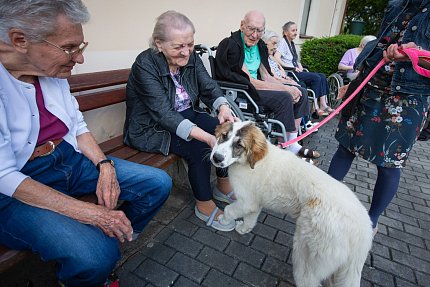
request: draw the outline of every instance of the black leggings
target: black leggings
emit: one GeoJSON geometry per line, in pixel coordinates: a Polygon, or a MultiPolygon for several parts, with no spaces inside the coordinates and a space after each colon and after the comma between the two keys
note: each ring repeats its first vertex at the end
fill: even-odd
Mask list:
{"type": "MultiPolygon", "coordinates": [[[[210,158],[211,148],[206,143],[193,139],[190,141],[186,141],[174,134],[171,133],[170,152],[176,154],[185,160],[188,165],[188,176],[192,189],[195,198],[200,201],[207,201],[212,199],[212,192],[210,184],[211,165],[210,158]]],[[[215,127],[219,124],[219,120],[205,113],[201,113],[195,112],[191,107],[189,109],[182,111],[181,114],[202,129],[210,134],[214,134],[215,127]]],[[[227,177],[227,169],[216,168],[216,173],[218,177],[227,177]]]]}
{"type": "MultiPolygon", "coordinates": [[[[388,168],[377,166],[378,174],[374,189],[371,205],[369,211],[369,215],[372,221],[373,227],[376,227],[379,217],[384,211],[395,195],[397,191],[400,179],[400,169],[396,168],[388,168]]],[[[340,144],[332,159],[328,172],[332,177],[340,181],[346,176],[355,157],[356,156],[340,144]]]]}

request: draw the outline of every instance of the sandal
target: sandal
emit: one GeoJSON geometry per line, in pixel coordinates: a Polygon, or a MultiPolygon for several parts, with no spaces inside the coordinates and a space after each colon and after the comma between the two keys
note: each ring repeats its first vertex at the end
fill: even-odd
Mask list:
{"type": "Polygon", "coordinates": [[[219,208],[217,207],[213,210],[210,216],[208,216],[202,213],[198,210],[197,206],[195,206],[195,215],[206,223],[206,225],[220,231],[231,231],[235,229],[236,224],[235,220],[233,220],[226,224],[222,224],[221,225],[220,220],[223,215],[223,214],[219,215],[217,221],[215,218],[218,212],[219,208]]]}
{"type": "Polygon", "coordinates": [[[213,198],[219,201],[225,202],[229,204],[230,204],[236,201],[232,198],[234,194],[234,191],[230,191],[229,193],[225,194],[220,191],[217,187],[216,185],[215,185],[212,191],[213,191],[213,198]]]}
{"type": "Polygon", "coordinates": [[[323,112],[324,111],[330,114],[331,113],[334,111],[331,107],[327,106],[326,108],[324,108],[323,112]]]}
{"type": "Polygon", "coordinates": [[[317,166],[319,165],[319,161],[314,159],[308,158],[301,158],[308,163],[313,164],[311,165],[317,166]]]}
{"type": "Polygon", "coordinates": [[[304,158],[312,158],[310,159],[318,158],[320,157],[320,153],[309,148],[302,147],[298,152],[297,155],[304,158]]]}
{"type": "Polygon", "coordinates": [[[329,114],[327,111],[323,110],[317,110],[317,115],[320,117],[324,116],[328,116],[329,114]]]}

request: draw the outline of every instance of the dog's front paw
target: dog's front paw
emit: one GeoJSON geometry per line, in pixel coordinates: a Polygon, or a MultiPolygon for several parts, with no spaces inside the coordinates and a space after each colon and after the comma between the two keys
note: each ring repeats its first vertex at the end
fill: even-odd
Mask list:
{"type": "Polygon", "coordinates": [[[221,215],[220,215],[218,219],[220,223],[220,224],[225,225],[231,224],[229,223],[233,220],[229,218],[225,215],[225,213],[221,215]]]}
{"type": "Polygon", "coordinates": [[[252,231],[253,227],[251,227],[244,223],[244,221],[236,221],[236,225],[235,229],[238,233],[243,235],[244,234],[248,233],[252,231]]]}

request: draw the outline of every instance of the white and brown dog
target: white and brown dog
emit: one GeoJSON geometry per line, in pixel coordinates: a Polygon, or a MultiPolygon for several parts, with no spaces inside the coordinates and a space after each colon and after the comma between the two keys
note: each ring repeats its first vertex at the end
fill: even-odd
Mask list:
{"type": "Polygon", "coordinates": [[[294,276],[297,287],[316,287],[325,279],[330,286],[359,287],[362,269],[372,244],[372,229],[370,219],[365,208],[351,190],[344,184],[334,179],[318,168],[300,159],[292,153],[281,149],[269,143],[260,129],[250,122],[238,122],[233,124],[228,123],[218,126],[215,133],[217,140],[211,154],[211,160],[216,167],[229,167],[229,176],[237,201],[225,207],[223,220],[244,219],[236,224],[236,231],[242,234],[249,232],[255,227],[259,213],[264,208],[285,214],[297,219],[294,237],[292,258],[294,276]]]}

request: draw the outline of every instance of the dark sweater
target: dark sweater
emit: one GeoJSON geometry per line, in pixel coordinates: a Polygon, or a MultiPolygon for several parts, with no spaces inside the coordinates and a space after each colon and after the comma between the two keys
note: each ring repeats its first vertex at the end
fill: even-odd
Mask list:
{"type": "MultiPolygon", "coordinates": [[[[242,69],[245,57],[243,43],[240,30],[231,33],[231,36],[224,39],[220,42],[217,49],[215,61],[216,65],[215,71],[217,80],[223,80],[243,84],[249,87],[247,91],[253,99],[258,100],[259,98],[257,91],[253,85],[252,85],[248,76],[242,69]]],[[[271,69],[268,60],[268,50],[264,41],[260,39],[257,45],[260,53],[261,63],[271,75],[271,69]]],[[[258,77],[260,80],[260,76],[258,73],[258,77]]]]}

